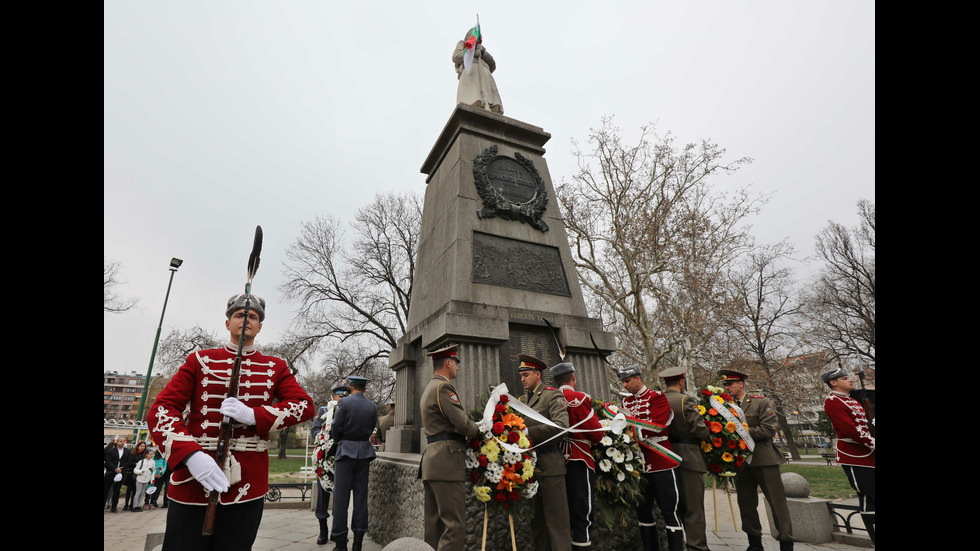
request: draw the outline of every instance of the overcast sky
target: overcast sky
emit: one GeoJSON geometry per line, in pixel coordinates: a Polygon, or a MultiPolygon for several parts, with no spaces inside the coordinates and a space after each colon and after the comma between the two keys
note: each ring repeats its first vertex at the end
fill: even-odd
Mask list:
{"type": "Polygon", "coordinates": [[[708,138],[726,148],[730,158],[753,157],[753,164],[715,182],[724,191],[748,184],[755,192],[775,194],[753,223],[753,233],[763,243],[789,238],[802,258],[813,253],[814,235],[831,220],[853,226],[858,199],[875,200],[875,3],[853,1],[789,2],[782,0],[671,2],[500,1],[484,4],[460,2],[194,1],[142,2],[104,1],[104,259],[122,263],[120,294],[140,299],[140,308],[120,315],[104,315],[104,370],[145,373],[167,285],[171,256],[185,260],[175,278],[163,331],[196,325],[221,331],[226,297],[242,291],[254,225],[262,224],[265,234],[262,265],[252,290],[270,302],[260,341],[271,342],[294,316],[293,308],[278,297],[285,248],[298,237],[301,222],[326,214],[347,218],[381,190],[424,192],[423,159],[454,109],[457,80],[450,55],[479,12],[485,45],[497,62],[495,77],[507,116],[541,127],[552,135],[545,158],[555,184],[575,173],[571,140],[582,142],[607,113],[633,138],[642,124],[651,122],[685,142],[708,138]]]}

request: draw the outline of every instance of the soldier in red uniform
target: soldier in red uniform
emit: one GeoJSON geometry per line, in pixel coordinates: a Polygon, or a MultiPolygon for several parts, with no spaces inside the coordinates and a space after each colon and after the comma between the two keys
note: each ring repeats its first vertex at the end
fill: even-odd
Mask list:
{"type": "Polygon", "coordinates": [[[842,466],[850,484],[858,494],[860,511],[873,544],[875,540],[875,439],[868,425],[867,415],[861,403],[849,396],[855,386],[849,375],[842,369],[838,367],[821,374],[822,380],[830,386],[831,392],[825,401],[824,408],[831,422],[837,437],[836,448],[836,462],[842,466]]]}
{"type": "Polygon", "coordinates": [[[574,373],[575,369],[571,363],[563,362],[550,368],[552,378],[562,394],[562,400],[568,410],[569,426],[572,430],[560,444],[560,449],[566,460],[566,470],[565,481],[570,519],[572,545],[581,548],[591,546],[589,532],[592,498],[592,490],[595,485],[595,463],[591,451],[591,444],[599,442],[603,435],[599,421],[592,406],[591,397],[587,394],[576,390],[577,383],[574,373]],[[595,431],[593,432],[573,432],[575,431],[595,431]]]}
{"type": "Polygon", "coordinates": [[[654,499],[659,506],[663,514],[667,531],[667,542],[669,551],[684,551],[684,534],[678,514],[678,502],[677,481],[674,470],[680,464],[680,457],[675,453],[668,439],[669,426],[673,419],[673,414],[666,396],[661,392],[648,389],[642,381],[641,370],[638,364],[619,370],[618,376],[624,388],[630,395],[623,398],[623,405],[629,416],[640,422],[632,425],[634,436],[639,443],[644,456],[644,477],[647,481],[643,503],[639,507],[637,512],[642,542],[644,551],[659,549],[656,524],[653,514],[654,499]]]}
{"type": "Polygon", "coordinates": [[[150,408],[147,419],[153,440],[158,443],[173,473],[169,489],[170,500],[164,549],[225,549],[232,550],[249,549],[254,541],[262,515],[263,498],[268,489],[268,459],[269,435],[278,430],[310,419],[314,413],[313,403],[282,359],[261,354],[254,345],[254,340],[261,328],[265,315],[265,301],[251,295],[247,320],[244,314],[245,294],[229,298],[226,313],[230,342],[222,348],[197,351],[189,356],[150,408]],[[223,415],[234,423],[226,464],[219,467],[215,459],[223,415]],[[220,491],[214,535],[201,536],[210,491],[220,491]],[[243,325],[245,337],[237,397],[226,397],[243,325]],[[186,423],[181,415],[190,405],[186,423]]]}

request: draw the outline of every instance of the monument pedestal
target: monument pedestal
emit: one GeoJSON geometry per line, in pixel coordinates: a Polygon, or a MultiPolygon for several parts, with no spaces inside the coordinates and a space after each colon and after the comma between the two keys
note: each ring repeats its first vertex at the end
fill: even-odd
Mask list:
{"type": "Polygon", "coordinates": [[[588,317],[544,155],[550,135],[540,127],[459,103],[421,168],[427,179],[420,243],[407,330],[388,360],[396,375],[395,402],[406,406],[396,408],[395,428],[388,435],[387,450],[399,452],[419,452],[420,397],[433,372],[425,353],[452,344],[460,344],[461,369],[454,384],[466,409],[482,408],[490,388],[504,381],[513,394],[521,393],[516,356],[527,353],[553,365],[560,361],[556,337],[544,320],[557,329],[557,336],[567,349],[566,361],[574,363],[579,389],[606,401],[612,396],[601,356],[616,349],[613,335],[603,331],[599,320],[588,317]]]}

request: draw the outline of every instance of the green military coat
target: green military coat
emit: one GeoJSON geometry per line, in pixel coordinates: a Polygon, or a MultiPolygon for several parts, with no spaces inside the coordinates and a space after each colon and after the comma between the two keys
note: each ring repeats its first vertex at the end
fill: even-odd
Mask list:
{"type": "Polygon", "coordinates": [[[746,423],[749,428],[749,433],[755,443],[755,448],[748,462],[749,466],[754,467],[771,466],[785,463],[784,457],[776,448],[773,442],[773,438],[778,428],[778,422],[777,417],[769,399],[761,396],[752,396],[745,394],[740,403],[736,402],[742,409],[746,417],[746,423]]]}
{"type": "Polygon", "coordinates": [[[710,432],[698,412],[696,400],[685,394],[673,388],[667,388],[664,393],[673,412],[674,418],[670,425],[669,438],[674,450],[682,459],[679,468],[702,473],[707,472],[700,445],[701,441],[710,439],[710,432]]]}
{"type": "MultiPolygon", "coordinates": [[[[423,431],[427,437],[445,433],[461,435],[467,439],[477,437],[479,433],[478,425],[467,416],[454,386],[447,378],[439,374],[434,374],[424,391],[420,402],[423,431]]],[[[455,440],[443,440],[428,445],[424,448],[421,464],[421,476],[422,480],[447,481],[466,481],[465,463],[467,442],[455,440]]]]}
{"type": "MultiPolygon", "coordinates": [[[[521,396],[520,400],[540,414],[562,428],[569,427],[567,409],[560,391],[540,383],[534,390],[521,396]]],[[[555,438],[543,446],[554,450],[543,453],[538,449],[537,467],[542,477],[562,476],[566,475],[566,464],[564,456],[558,449],[560,438],[555,438]]],[[[560,429],[527,419],[528,436],[532,444],[536,446],[561,432],[560,429]]]]}

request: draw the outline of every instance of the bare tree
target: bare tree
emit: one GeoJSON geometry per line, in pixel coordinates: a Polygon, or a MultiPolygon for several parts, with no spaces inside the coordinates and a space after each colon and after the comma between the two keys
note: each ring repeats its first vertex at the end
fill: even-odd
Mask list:
{"type": "Polygon", "coordinates": [[[198,325],[186,330],[176,328],[172,328],[169,333],[159,344],[155,364],[157,374],[167,377],[173,376],[189,355],[198,350],[217,348],[223,344],[215,332],[206,330],[198,325]]]}
{"type": "Polygon", "coordinates": [[[138,298],[122,298],[116,293],[115,288],[123,282],[118,279],[121,267],[119,262],[111,262],[104,259],[104,313],[109,313],[118,314],[129,310],[135,307],[138,303],[138,298]]]}
{"type": "Polygon", "coordinates": [[[744,188],[725,194],[712,187],[711,176],[731,173],[752,159],[725,160],[725,150],[707,140],[678,147],[670,134],[659,138],[650,125],[642,128],[638,144],[630,147],[622,143],[619,130],[607,116],[599,129],[592,129],[588,142],[592,151],[576,153],[579,171],[569,182],[563,182],[557,189],[574,260],[585,291],[603,303],[597,314],[617,331],[622,360],[642,364],[652,371],[665,364],[694,365],[704,361],[707,346],[731,313],[725,275],[732,262],[751,248],[752,240],[743,221],[758,210],[766,199],[751,196],[744,188]]]}
{"type": "Polygon", "coordinates": [[[742,368],[748,370],[752,382],[760,386],[773,403],[782,432],[793,457],[799,460],[799,452],[788,422],[787,413],[812,405],[825,395],[815,372],[809,368],[815,357],[823,358],[823,354],[801,354],[801,348],[804,344],[803,332],[800,327],[802,307],[795,289],[792,272],[785,264],[794,251],[786,241],[760,248],[746,257],[738,268],[730,274],[731,296],[738,309],[727,327],[735,355],[742,358],[742,368]]]}
{"type": "Polygon", "coordinates": [[[300,236],[288,249],[284,273],[286,281],[280,288],[285,297],[299,303],[299,312],[294,324],[295,338],[306,342],[311,352],[328,343],[341,348],[330,352],[335,356],[342,353],[354,356],[338,364],[350,367],[343,375],[358,374],[372,366],[383,363],[406,330],[421,223],[421,198],[416,194],[389,193],[376,195],[372,203],[359,210],[349,229],[353,237],[348,241],[343,223],[337,218],[323,217],[304,224],[300,236]]]}
{"type": "Polygon", "coordinates": [[[850,229],[832,221],[816,237],[816,252],[823,265],[808,297],[807,308],[812,332],[815,339],[832,349],[841,356],[853,355],[874,367],[875,355],[875,204],[864,199],[857,203],[860,224],[850,229]]]}
{"type": "Polygon", "coordinates": [[[319,369],[306,371],[301,379],[303,386],[318,405],[326,404],[331,398],[332,389],[340,385],[348,385],[347,377],[351,375],[365,376],[371,380],[366,390],[366,395],[379,406],[392,401],[395,376],[383,360],[375,359],[365,361],[366,351],[357,347],[355,343],[349,342],[331,348],[324,358],[319,369]]]}

